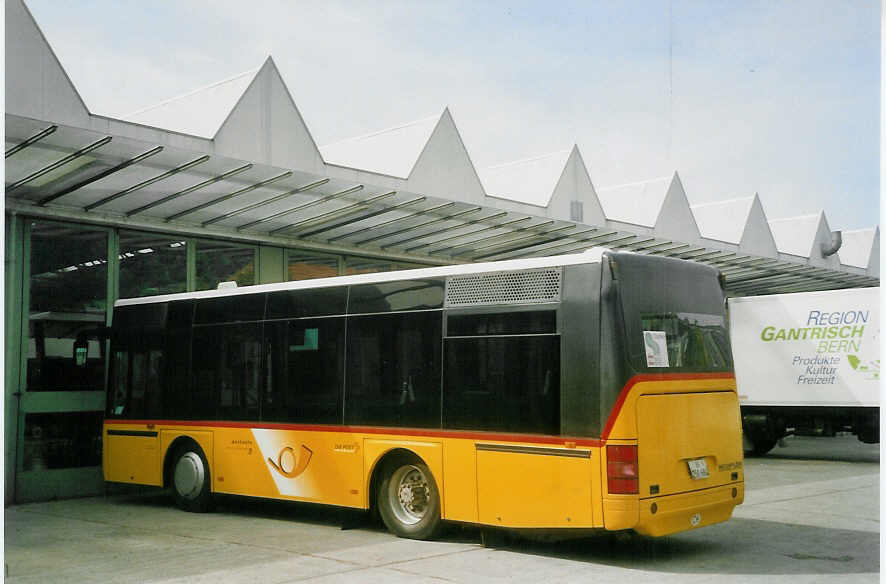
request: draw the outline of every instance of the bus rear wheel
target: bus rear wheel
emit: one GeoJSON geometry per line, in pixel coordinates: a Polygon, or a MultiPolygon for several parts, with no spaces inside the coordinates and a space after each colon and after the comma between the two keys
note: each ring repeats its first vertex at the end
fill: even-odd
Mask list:
{"type": "Polygon", "coordinates": [[[195,444],[186,444],[176,452],[171,469],[171,484],[174,498],[177,506],[186,511],[195,512],[205,512],[210,510],[212,501],[210,489],[211,476],[207,460],[200,447],[195,444]]]}
{"type": "Polygon", "coordinates": [[[429,468],[421,460],[401,457],[389,462],[383,470],[382,479],[377,492],[377,508],[384,523],[391,532],[400,537],[423,540],[433,538],[438,532],[442,523],[440,511],[439,491],[429,468]]]}

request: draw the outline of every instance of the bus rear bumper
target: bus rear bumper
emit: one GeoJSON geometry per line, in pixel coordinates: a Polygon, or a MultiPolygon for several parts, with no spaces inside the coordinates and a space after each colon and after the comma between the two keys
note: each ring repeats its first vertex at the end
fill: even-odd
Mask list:
{"type": "Polygon", "coordinates": [[[723,522],[729,519],[735,506],[744,500],[744,483],[733,483],[725,486],[687,493],[644,499],[639,502],[639,522],[633,529],[640,534],[652,536],[662,536],[723,522]]]}

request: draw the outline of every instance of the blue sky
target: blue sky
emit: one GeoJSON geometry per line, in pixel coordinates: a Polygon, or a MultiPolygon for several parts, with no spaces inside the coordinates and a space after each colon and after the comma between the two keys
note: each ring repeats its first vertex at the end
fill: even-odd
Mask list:
{"type": "Polygon", "coordinates": [[[817,1],[529,2],[281,2],[218,0],[159,2],[25,0],[91,111],[119,116],[258,66],[272,54],[317,143],[323,144],[436,114],[449,105],[476,166],[483,167],[579,146],[596,186],[602,187],[680,173],[691,204],[759,194],[770,220],[825,210],[833,230],[874,226],[879,216],[880,4],[873,0],[817,1]]]}

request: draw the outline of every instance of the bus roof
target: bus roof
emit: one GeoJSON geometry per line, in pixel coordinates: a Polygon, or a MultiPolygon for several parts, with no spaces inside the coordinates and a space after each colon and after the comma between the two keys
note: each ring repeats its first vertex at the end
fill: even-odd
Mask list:
{"type": "Polygon", "coordinates": [[[323,278],[229,288],[151,296],[118,300],[114,306],[124,306],[189,299],[211,298],[279,291],[309,289],[360,284],[367,284],[483,273],[540,268],[591,263],[599,263],[604,252],[611,251],[606,248],[594,247],[581,253],[542,257],[423,268],[323,278]]]}

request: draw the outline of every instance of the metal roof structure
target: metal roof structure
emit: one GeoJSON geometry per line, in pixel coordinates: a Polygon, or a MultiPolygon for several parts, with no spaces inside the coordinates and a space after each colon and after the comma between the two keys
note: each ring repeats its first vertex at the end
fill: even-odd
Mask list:
{"type": "Polygon", "coordinates": [[[183,133],[210,139],[215,135],[229,113],[255,77],[260,69],[254,69],[154,105],[121,116],[122,120],[142,125],[163,128],[174,128],[183,133]]]}
{"type": "Polygon", "coordinates": [[[840,249],[840,256],[842,264],[870,270],[879,264],[880,235],[879,227],[848,231],[842,231],[842,245],[840,249]]]}
{"type": "Polygon", "coordinates": [[[448,108],[439,116],[318,148],[271,57],[259,69],[119,119],[90,113],[21,0],[6,1],[7,64],[6,79],[6,212],[155,231],[246,241],[431,264],[444,264],[562,254],[597,246],[689,259],[716,266],[724,273],[730,294],[742,295],[879,285],[879,236],[850,236],[852,263],[841,263],[839,253],[826,254],[832,235],[823,212],[808,218],[766,222],[758,196],[738,212],[712,207],[690,207],[679,176],[596,190],[578,149],[485,170],[481,181],[448,108]]]}
{"type": "Polygon", "coordinates": [[[439,114],[362,136],[354,137],[320,147],[324,161],[328,164],[365,170],[400,178],[407,179],[440,119],[439,114]]]}

